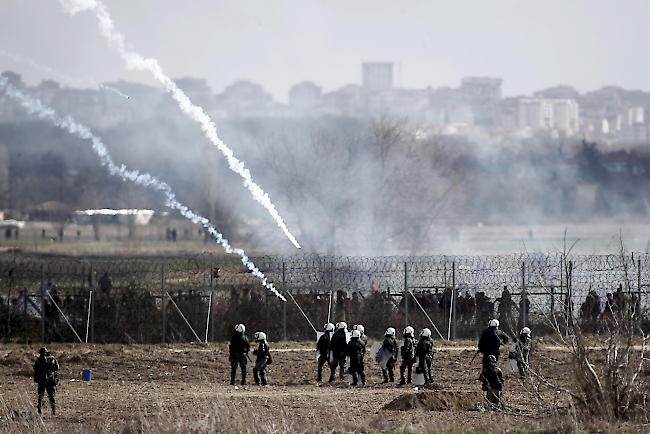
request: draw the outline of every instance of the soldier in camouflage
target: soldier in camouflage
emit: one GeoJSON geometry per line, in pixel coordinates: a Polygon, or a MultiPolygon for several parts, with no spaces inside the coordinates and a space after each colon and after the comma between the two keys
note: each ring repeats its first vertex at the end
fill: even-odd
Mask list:
{"type": "Polygon", "coordinates": [[[51,407],[52,415],[56,415],[56,387],[58,383],[58,376],[59,366],[58,362],[50,352],[45,348],[39,349],[39,356],[34,365],[34,382],[37,383],[38,399],[37,409],[39,414],[42,414],[42,403],[45,392],[47,392],[51,407]]]}

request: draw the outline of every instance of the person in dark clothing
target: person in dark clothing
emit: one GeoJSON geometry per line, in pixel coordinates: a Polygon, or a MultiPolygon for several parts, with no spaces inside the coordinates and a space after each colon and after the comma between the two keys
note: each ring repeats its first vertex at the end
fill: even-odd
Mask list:
{"type": "Polygon", "coordinates": [[[529,362],[529,356],[532,344],[531,329],[525,326],[521,331],[519,335],[516,339],[515,351],[517,364],[520,375],[521,378],[525,378],[528,372],[529,362]]]}
{"type": "Polygon", "coordinates": [[[348,371],[352,376],[352,386],[357,386],[360,378],[362,386],[366,384],[364,368],[364,363],[365,347],[363,343],[360,339],[360,332],[356,329],[352,334],[350,341],[346,347],[346,354],[350,359],[350,366],[348,371]]]}
{"type": "Polygon", "coordinates": [[[331,338],[329,347],[330,357],[330,367],[331,371],[329,380],[329,384],[333,382],[335,378],[336,367],[339,366],[340,380],[344,380],[345,369],[346,365],[347,337],[347,325],[344,321],[337,324],[337,329],[331,338]]]}
{"type": "Polygon", "coordinates": [[[487,368],[483,370],[479,378],[482,383],[482,388],[486,393],[486,399],[492,404],[498,407],[501,407],[501,394],[504,382],[502,371],[497,366],[497,358],[493,355],[489,355],[487,368]]]}
{"type": "Polygon", "coordinates": [[[248,339],[245,335],[245,328],[244,324],[237,324],[235,327],[235,331],[232,336],[229,345],[229,359],[231,366],[231,375],[230,384],[234,386],[235,382],[237,369],[238,365],[241,370],[241,384],[245,386],[247,373],[246,370],[248,357],[248,353],[250,350],[250,345],[248,339]]]}
{"type": "Polygon", "coordinates": [[[256,355],[256,363],[253,370],[254,380],[257,385],[267,386],[266,368],[271,362],[271,358],[270,351],[265,332],[256,332],[254,336],[255,341],[258,343],[258,348],[253,351],[253,354],[256,355]]]}
{"type": "Polygon", "coordinates": [[[363,346],[367,347],[367,338],[365,335],[365,328],[363,325],[359,324],[354,324],[351,331],[358,330],[360,334],[360,341],[365,345],[363,346]]]}
{"type": "Polygon", "coordinates": [[[420,334],[420,337],[415,350],[418,363],[417,372],[424,374],[425,380],[425,384],[432,384],[432,376],[431,369],[434,349],[433,348],[433,342],[431,338],[431,330],[425,327],[420,334]]]}
{"type": "Polygon", "coordinates": [[[416,346],[413,327],[408,326],[403,330],[404,343],[401,349],[401,355],[402,361],[400,367],[400,385],[410,384],[412,380],[412,367],[416,360],[415,357],[415,350],[416,346]],[[405,371],[407,371],[407,378],[405,381],[405,371]]]}
{"type": "Polygon", "coordinates": [[[498,362],[500,354],[500,349],[501,345],[507,343],[509,340],[508,336],[503,332],[498,329],[499,325],[499,321],[495,319],[490,320],[488,328],[483,331],[478,343],[478,351],[483,354],[483,371],[489,366],[489,356],[494,356],[498,362]]]}
{"type": "Polygon", "coordinates": [[[398,350],[398,346],[397,342],[395,338],[395,329],[392,327],[390,327],[386,330],[384,339],[382,345],[382,349],[391,354],[386,363],[385,368],[382,367],[383,383],[394,382],[394,371],[398,350]]]}
{"type": "Polygon", "coordinates": [[[45,392],[47,392],[51,407],[52,415],[56,415],[56,387],[58,383],[58,376],[59,366],[58,362],[50,352],[45,348],[40,348],[38,357],[33,367],[34,381],[37,385],[38,400],[37,407],[38,414],[42,414],[42,403],[45,392]]]}
{"type": "MultiPolygon", "coordinates": [[[[322,382],[322,373],[324,365],[328,362],[329,356],[329,347],[330,343],[331,335],[334,331],[334,324],[330,323],[326,323],[324,327],[324,332],[318,340],[317,343],[316,348],[318,352],[318,361],[317,382],[322,382]]],[[[330,369],[331,373],[335,371],[333,369],[330,364],[330,369]]]]}

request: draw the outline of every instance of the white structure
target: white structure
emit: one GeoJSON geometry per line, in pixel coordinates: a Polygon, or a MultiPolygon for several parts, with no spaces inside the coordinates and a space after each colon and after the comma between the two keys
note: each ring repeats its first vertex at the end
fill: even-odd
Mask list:
{"type": "Polygon", "coordinates": [[[363,88],[370,91],[378,91],[389,90],[393,88],[393,63],[389,62],[363,62],[362,67],[363,80],[362,82],[363,88]]]}
{"type": "Polygon", "coordinates": [[[572,99],[523,98],[519,100],[518,121],[519,128],[542,129],[551,129],[565,132],[570,135],[578,132],[579,110],[578,105],[576,101],[572,99]]]}

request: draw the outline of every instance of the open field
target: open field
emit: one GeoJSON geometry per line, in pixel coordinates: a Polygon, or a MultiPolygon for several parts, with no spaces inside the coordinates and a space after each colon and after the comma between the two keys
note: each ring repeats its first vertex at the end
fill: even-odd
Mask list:
{"type": "MultiPolygon", "coordinates": [[[[481,413],[471,410],[474,404],[483,400],[479,382],[480,356],[470,365],[473,352],[470,341],[439,349],[434,358],[434,378],[440,389],[423,391],[382,385],[379,366],[367,356],[366,369],[369,385],[364,388],[352,388],[342,383],[319,387],[315,382],[315,356],[310,343],[271,343],[275,361],[270,367],[270,386],[262,388],[253,384],[238,388],[228,385],[229,369],[225,344],[197,345],[87,345],[53,344],[50,348],[61,363],[61,376],[58,394],[59,413],[55,419],[46,407],[42,421],[35,413],[35,386],[31,381],[31,368],[38,346],[3,345],[0,350],[0,383],[2,387],[0,406],[0,431],[5,432],[302,432],[396,431],[429,432],[484,432],[541,431],[564,432],[575,431],[571,416],[542,410],[530,380],[522,381],[508,373],[504,400],[513,410],[509,413],[481,413]],[[93,368],[94,378],[90,386],[80,382],[80,371],[86,367],[93,368]]],[[[549,344],[538,342],[531,358],[533,368],[553,382],[568,386],[572,376],[567,353],[549,344]]],[[[594,425],[581,428],[587,430],[646,432],[648,427],[634,425],[612,426],[594,425]]],[[[548,403],[566,405],[567,396],[543,386],[538,391],[548,403]]],[[[253,379],[249,367],[249,383],[253,379]]]]}

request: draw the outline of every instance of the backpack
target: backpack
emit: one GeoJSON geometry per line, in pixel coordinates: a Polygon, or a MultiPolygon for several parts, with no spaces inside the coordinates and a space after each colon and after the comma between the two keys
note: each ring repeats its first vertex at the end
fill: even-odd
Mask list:
{"type": "Polygon", "coordinates": [[[46,354],[44,358],[44,367],[45,373],[44,378],[47,383],[54,385],[58,385],[58,371],[59,367],[57,362],[55,358],[50,354],[46,354]]]}

